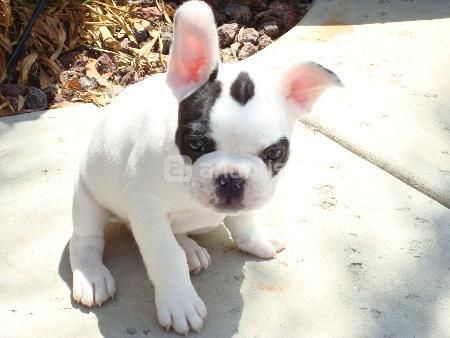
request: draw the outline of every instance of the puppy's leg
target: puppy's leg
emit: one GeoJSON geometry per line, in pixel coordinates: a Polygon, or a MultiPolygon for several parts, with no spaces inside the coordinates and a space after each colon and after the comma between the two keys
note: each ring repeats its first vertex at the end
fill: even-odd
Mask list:
{"type": "Polygon", "coordinates": [[[109,217],[109,213],[95,201],[84,185],[80,178],[75,187],[75,192],[73,202],[73,232],[69,247],[70,251],[70,259],[73,275],[73,296],[75,300],[89,307],[96,304],[100,305],[109,298],[113,296],[115,292],[115,282],[110,272],[102,262],[102,258],[104,246],[104,238],[103,231],[109,217]]]}
{"type": "Polygon", "coordinates": [[[155,288],[155,301],[159,323],[168,330],[171,326],[177,333],[187,334],[190,328],[197,331],[202,327],[207,314],[205,305],[196,292],[191,282],[185,253],[178,243],[172,231],[167,215],[162,215],[159,207],[155,207],[153,214],[150,210],[152,204],[144,198],[139,198],[129,205],[134,210],[130,210],[131,227],[145,264],[150,278],[155,288]]]}
{"type": "Polygon", "coordinates": [[[203,269],[207,269],[211,262],[210,256],[206,249],[199,246],[194,240],[190,238],[185,234],[176,234],[175,236],[178,243],[184,251],[186,255],[187,261],[188,266],[190,271],[195,274],[199,273],[203,269]]]}
{"type": "Polygon", "coordinates": [[[275,256],[277,252],[283,250],[286,246],[284,239],[272,229],[255,223],[254,217],[253,213],[247,213],[237,216],[227,216],[224,221],[225,224],[230,231],[234,241],[239,249],[243,251],[254,255],[261,258],[271,258],[275,256]]]}

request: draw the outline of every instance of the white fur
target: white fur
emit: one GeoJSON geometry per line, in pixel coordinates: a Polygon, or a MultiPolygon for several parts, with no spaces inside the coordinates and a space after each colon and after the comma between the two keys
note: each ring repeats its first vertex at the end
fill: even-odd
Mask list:
{"type": "Polygon", "coordinates": [[[70,245],[70,257],[73,274],[73,295],[75,300],[87,306],[99,305],[114,295],[115,285],[113,277],[102,261],[104,243],[103,228],[112,215],[129,224],[138,245],[150,278],[154,285],[158,320],[162,326],[183,333],[200,329],[206,317],[206,307],[195,291],[190,280],[189,270],[197,272],[208,267],[211,261],[208,253],[185,234],[210,230],[224,221],[239,248],[262,258],[272,257],[286,246],[280,236],[254,222],[251,210],[259,207],[269,200],[276,183],[257,153],[284,135],[289,137],[295,119],[284,110],[287,105],[280,83],[264,77],[257,69],[243,68],[240,64],[220,66],[219,75],[223,90],[211,113],[212,137],[216,140],[218,150],[203,156],[192,166],[183,163],[174,140],[178,119],[178,102],[205,82],[218,61],[218,47],[213,16],[206,4],[193,0],[180,7],[175,19],[175,41],[172,50],[168,74],[157,75],[129,87],[106,108],[108,112],[95,130],[88,148],[81,160],[79,174],[76,181],[73,205],[73,233],[70,245]],[[237,171],[247,178],[243,201],[241,213],[216,210],[213,180],[216,174],[237,171]],[[241,70],[247,71],[256,84],[255,96],[243,107],[229,96],[229,86],[241,70]],[[171,158],[178,160],[183,178],[178,180],[167,173],[171,158]],[[206,168],[208,175],[198,173],[201,168],[206,168]],[[193,174],[187,180],[183,177],[186,172],[193,174]],[[189,71],[195,72],[194,76],[189,76],[189,71]]]}
{"type": "Polygon", "coordinates": [[[186,187],[193,195],[197,199],[204,205],[213,208],[219,202],[215,192],[216,187],[214,178],[222,174],[236,173],[241,177],[246,179],[245,188],[241,204],[246,211],[259,208],[269,200],[273,192],[273,180],[271,174],[261,160],[257,156],[245,154],[240,155],[227,153],[223,151],[216,151],[200,157],[193,166],[192,177],[189,181],[186,187]]]}
{"type": "Polygon", "coordinates": [[[192,1],[187,5],[180,7],[175,16],[174,31],[174,39],[169,58],[168,76],[167,81],[173,90],[176,97],[180,99],[196,89],[198,82],[205,82],[216,65],[219,57],[218,38],[213,14],[209,7],[200,1],[192,1]],[[199,65],[203,66],[196,72],[191,71],[199,65]]]}

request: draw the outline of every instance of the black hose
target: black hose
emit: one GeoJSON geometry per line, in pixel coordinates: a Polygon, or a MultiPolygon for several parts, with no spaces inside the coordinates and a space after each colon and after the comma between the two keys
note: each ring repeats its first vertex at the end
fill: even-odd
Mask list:
{"type": "Polygon", "coordinates": [[[17,44],[9,58],[6,67],[7,72],[12,65],[13,65],[15,60],[19,54],[31,31],[36,21],[45,5],[46,1],[47,0],[40,0],[30,20],[20,38],[17,44]]]}

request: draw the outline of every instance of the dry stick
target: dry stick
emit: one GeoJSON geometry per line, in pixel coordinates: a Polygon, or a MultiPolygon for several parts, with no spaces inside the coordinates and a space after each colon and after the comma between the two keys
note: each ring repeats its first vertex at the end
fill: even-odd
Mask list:
{"type": "Polygon", "coordinates": [[[98,5],[106,7],[111,8],[120,12],[124,13],[133,17],[142,19],[148,21],[148,19],[143,16],[140,15],[135,13],[124,10],[118,7],[114,7],[114,6],[97,1],[96,2],[95,0],[91,2],[94,3],[98,5]]]}
{"type": "MultiPolygon", "coordinates": [[[[120,8],[104,3],[94,0],[92,3],[114,10],[124,13],[130,16],[142,19],[148,21],[146,18],[135,13],[126,11],[120,8]]],[[[164,1],[162,5],[157,1],[155,2],[160,10],[162,9],[163,17],[167,20],[169,24],[173,24],[172,23],[165,9],[165,5],[164,1]]],[[[166,68],[165,64],[162,57],[162,49],[161,47],[162,43],[160,35],[159,38],[159,57],[160,61],[164,68],[166,68]]],[[[120,54],[116,53],[101,49],[102,48],[93,47],[92,48],[100,51],[109,52],[116,55],[123,56],[120,54]]],[[[84,5],[95,13],[94,8],[86,4],[84,5]]],[[[88,22],[84,24],[96,25],[96,22],[88,22]]],[[[159,35],[161,34],[161,25],[158,25],[159,35]]],[[[111,12],[117,19],[117,15],[111,11],[111,12]]],[[[128,60],[133,58],[127,56],[128,60]]],[[[116,25],[121,26],[121,25],[116,23],[116,25]]],[[[104,24],[105,27],[108,24],[104,24]]],[[[151,66],[150,64],[151,68],[154,68],[151,66]]],[[[114,25],[109,24],[112,26],[114,25]]]]}
{"type": "Polygon", "coordinates": [[[93,50],[106,53],[112,54],[117,56],[122,57],[126,59],[132,59],[134,58],[124,53],[119,53],[101,48],[89,45],[83,44],[81,44],[80,47],[90,50],[93,50]]]}
{"type": "Polygon", "coordinates": [[[40,0],[33,13],[28,23],[17,44],[9,58],[6,65],[6,70],[8,71],[15,61],[17,57],[22,49],[37,19],[44,7],[46,3],[46,0],[40,0]]]}

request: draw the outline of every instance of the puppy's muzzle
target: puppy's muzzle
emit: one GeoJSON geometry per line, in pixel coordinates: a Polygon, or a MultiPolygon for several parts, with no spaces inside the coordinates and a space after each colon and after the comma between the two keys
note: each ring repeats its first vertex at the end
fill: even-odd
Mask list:
{"type": "Polygon", "coordinates": [[[246,180],[236,172],[229,174],[222,174],[216,177],[215,180],[216,187],[215,191],[217,196],[219,200],[219,206],[225,208],[237,209],[243,206],[241,204],[243,198],[246,180]]]}

